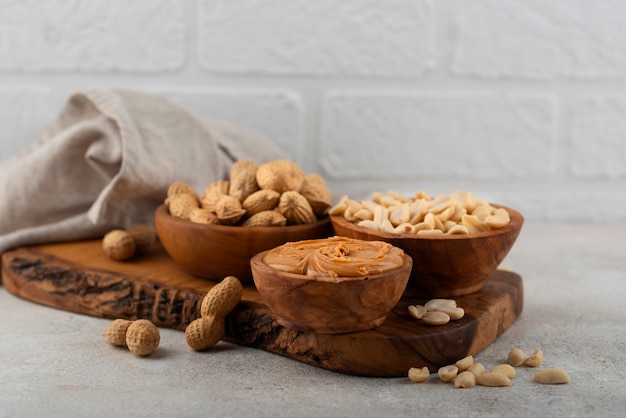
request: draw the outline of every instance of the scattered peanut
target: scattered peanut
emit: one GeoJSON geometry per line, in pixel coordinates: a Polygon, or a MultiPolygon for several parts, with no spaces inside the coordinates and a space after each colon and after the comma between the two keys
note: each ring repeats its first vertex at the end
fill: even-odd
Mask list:
{"type": "Polygon", "coordinates": [[[455,308],[457,305],[455,300],[449,299],[431,299],[424,304],[427,310],[431,311],[451,308],[455,308]]]}
{"type": "Polygon", "coordinates": [[[345,219],[363,227],[399,234],[472,234],[502,228],[510,223],[510,215],[505,209],[492,206],[485,201],[477,198],[471,193],[462,191],[456,191],[450,195],[441,194],[433,198],[419,190],[411,199],[393,191],[389,191],[387,195],[377,192],[373,193],[371,199],[359,202],[351,199],[346,195],[342,196],[338,203],[328,211],[332,215],[343,215],[345,219]]]}
{"type": "Polygon", "coordinates": [[[423,305],[409,305],[408,307],[409,313],[413,318],[421,320],[426,324],[431,325],[443,325],[447,323],[451,320],[459,320],[464,316],[465,312],[463,308],[457,307],[455,299],[431,299],[423,305]]]}
{"type": "Polygon", "coordinates": [[[457,308],[453,308],[446,310],[440,310],[440,311],[445,313],[449,316],[451,320],[458,320],[464,317],[465,313],[464,309],[459,307],[455,307],[457,308]]]}
{"type": "Polygon", "coordinates": [[[447,365],[449,366],[444,366],[438,369],[438,374],[440,378],[443,382],[451,382],[457,375],[459,371],[459,369],[454,365],[447,365]]]}
{"type": "Polygon", "coordinates": [[[159,344],[160,340],[160,334],[158,329],[151,321],[144,319],[140,319],[132,322],[128,327],[126,334],[126,344],[131,352],[138,356],[149,356],[155,351],[159,344]]]}
{"type": "Polygon", "coordinates": [[[529,367],[538,367],[543,361],[543,353],[541,349],[537,348],[536,348],[533,353],[526,360],[524,364],[529,367]]]}
{"type": "Polygon", "coordinates": [[[194,320],[186,327],[185,334],[188,345],[194,350],[198,351],[203,350],[216,344],[223,338],[225,330],[225,324],[223,319],[210,316],[208,317],[201,317],[194,320]]]}
{"type": "Polygon", "coordinates": [[[444,312],[436,311],[428,311],[422,315],[421,319],[423,323],[430,325],[444,325],[450,321],[450,316],[444,312]]]}
{"type": "Polygon", "coordinates": [[[473,363],[466,371],[473,373],[476,377],[486,372],[485,366],[481,363],[473,363]]]}
{"type": "Polygon", "coordinates": [[[102,334],[108,342],[114,345],[123,347],[127,347],[126,340],[126,336],[127,330],[130,325],[132,321],[124,319],[116,319],[110,323],[102,334]]]}
{"type": "Polygon", "coordinates": [[[207,292],[201,303],[200,310],[200,317],[191,322],[186,328],[185,332],[187,343],[192,349],[197,351],[206,349],[214,345],[223,338],[225,331],[225,318],[235,307],[239,302],[242,296],[243,288],[239,280],[233,276],[228,276],[207,292]]]}
{"type": "Polygon", "coordinates": [[[253,160],[243,159],[235,162],[231,168],[228,180],[217,180],[210,184],[200,197],[187,183],[179,181],[170,184],[165,202],[171,216],[197,223],[245,226],[245,227],[278,226],[312,223],[325,216],[332,204],[332,195],[323,178],[314,172],[305,176],[298,164],[285,160],[278,160],[257,166],[253,160]],[[280,217],[268,214],[276,211],[280,212],[280,217]],[[261,213],[265,215],[256,216],[261,213]]]}
{"type": "Polygon", "coordinates": [[[459,371],[466,371],[473,363],[473,356],[470,355],[460,360],[458,360],[455,364],[459,371]]]}
{"type": "Polygon", "coordinates": [[[201,317],[208,317],[212,316],[218,318],[225,318],[228,313],[230,313],[239,302],[242,296],[243,288],[239,280],[233,276],[228,276],[212,288],[209,291],[204,297],[201,303],[200,313],[201,317]]]}
{"type": "Polygon", "coordinates": [[[460,388],[470,388],[476,385],[477,378],[475,374],[469,371],[463,371],[456,376],[453,381],[455,387],[460,388]]]}
{"type": "Polygon", "coordinates": [[[118,261],[124,261],[132,258],[135,254],[140,253],[146,254],[151,251],[158,239],[155,229],[151,226],[146,224],[137,224],[125,230],[121,229],[115,229],[108,232],[104,237],[102,243],[103,250],[109,258],[118,261]]]}
{"type": "Polygon", "coordinates": [[[496,387],[510,386],[511,382],[509,378],[503,374],[488,372],[484,373],[477,377],[477,383],[483,386],[496,387]]]}
{"type": "Polygon", "coordinates": [[[104,252],[112,259],[118,261],[123,261],[132,257],[135,252],[135,244],[131,235],[124,230],[118,229],[109,232],[104,236],[102,244],[104,252]]]}
{"type": "Polygon", "coordinates": [[[517,348],[512,350],[511,350],[507,358],[509,363],[510,364],[515,367],[518,367],[524,364],[527,358],[527,357],[523,350],[517,348]]]}
{"type": "Polygon", "coordinates": [[[131,236],[135,244],[136,253],[141,253],[145,254],[150,252],[153,248],[158,239],[157,234],[155,230],[151,225],[143,224],[137,224],[125,229],[131,236]]]}
{"type": "Polygon", "coordinates": [[[502,374],[506,376],[510,379],[515,378],[516,376],[516,372],[514,368],[509,364],[501,364],[494,366],[490,371],[490,373],[497,373],[502,374]]]}
{"type": "MultiPolygon", "coordinates": [[[[504,363],[496,365],[487,373],[483,364],[473,362],[473,356],[468,356],[459,360],[456,363],[438,368],[438,375],[443,382],[454,382],[454,386],[458,388],[469,388],[478,385],[493,387],[511,386],[513,380],[517,375],[516,371],[511,362],[521,366],[528,365],[526,356],[521,349],[513,349],[509,354],[508,358],[509,364],[504,363]]],[[[532,378],[534,382],[542,384],[566,384],[570,382],[570,377],[564,370],[556,368],[546,368],[536,372],[532,378]]],[[[422,379],[426,380],[427,376],[423,378],[422,373],[429,373],[425,366],[423,369],[413,368],[409,369],[409,379],[422,379]]],[[[531,364],[540,364],[543,359],[543,352],[538,347],[533,354],[531,364]]]]}
{"type": "Polygon", "coordinates": [[[422,305],[409,305],[408,310],[410,315],[416,319],[422,319],[423,316],[427,311],[426,307],[422,305]]]}
{"type": "Polygon", "coordinates": [[[419,383],[423,382],[429,378],[430,372],[428,368],[423,366],[420,370],[420,368],[410,368],[408,372],[408,376],[411,381],[417,383],[419,383]]]}
{"type": "Polygon", "coordinates": [[[570,377],[564,370],[556,368],[545,368],[535,373],[533,377],[533,381],[537,383],[544,384],[566,384],[570,382],[570,377]]]}

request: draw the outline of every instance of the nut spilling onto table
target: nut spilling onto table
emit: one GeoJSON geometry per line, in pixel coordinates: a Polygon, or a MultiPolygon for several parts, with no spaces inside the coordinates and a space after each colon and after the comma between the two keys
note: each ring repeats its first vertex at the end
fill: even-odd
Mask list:
{"type": "Polygon", "coordinates": [[[345,219],[362,227],[397,234],[436,235],[473,234],[502,228],[510,223],[510,216],[506,209],[493,207],[485,201],[477,198],[470,192],[457,191],[449,195],[442,194],[433,198],[423,191],[418,191],[411,199],[396,192],[391,191],[386,195],[378,192],[372,193],[372,199],[359,202],[352,199],[345,195],[341,197],[339,202],[329,210],[329,215],[343,215],[345,219]]]}
{"type": "Polygon", "coordinates": [[[170,185],[165,202],[172,216],[198,223],[211,224],[234,225],[247,227],[282,226],[314,223],[326,215],[332,204],[332,195],[323,178],[315,173],[305,174],[296,163],[283,159],[257,165],[252,159],[243,159],[235,162],[231,168],[228,180],[218,180],[209,185],[202,195],[198,195],[192,187],[180,180],[170,185]]]}

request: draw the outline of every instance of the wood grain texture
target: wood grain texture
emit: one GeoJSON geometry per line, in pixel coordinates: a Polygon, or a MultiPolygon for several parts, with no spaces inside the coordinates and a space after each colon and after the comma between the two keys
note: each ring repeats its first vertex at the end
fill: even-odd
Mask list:
{"type": "MultiPolygon", "coordinates": [[[[481,291],[456,298],[458,305],[467,310],[464,318],[439,327],[426,326],[408,315],[408,304],[423,303],[425,299],[403,297],[382,325],[371,330],[344,334],[319,334],[288,329],[278,323],[253,286],[245,285],[242,301],[227,318],[225,340],[239,344],[255,347],[316,366],[347,374],[387,377],[405,376],[409,368],[427,366],[432,372],[467,355],[475,355],[485,348],[514,323],[521,313],[523,305],[522,279],[515,273],[498,270],[487,279],[481,291]]],[[[161,249],[149,255],[126,262],[116,262],[107,258],[102,251],[100,241],[81,242],[21,248],[6,252],[2,258],[2,281],[8,291],[30,301],[82,314],[106,318],[149,319],[159,326],[183,330],[189,322],[198,317],[201,298],[216,283],[187,274],[161,249]]],[[[187,347],[181,332],[181,347],[187,347]]]]}

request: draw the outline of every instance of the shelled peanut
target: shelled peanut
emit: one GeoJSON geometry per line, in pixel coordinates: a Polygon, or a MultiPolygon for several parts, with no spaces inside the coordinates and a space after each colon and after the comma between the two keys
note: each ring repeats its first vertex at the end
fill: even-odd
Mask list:
{"type": "Polygon", "coordinates": [[[187,344],[194,350],[199,351],[210,347],[216,344],[223,338],[225,331],[225,317],[234,309],[241,299],[243,291],[243,288],[239,280],[233,276],[228,276],[207,292],[202,301],[200,307],[200,317],[191,322],[186,328],[185,332],[187,344]]]}
{"type": "MultiPolygon", "coordinates": [[[[526,356],[521,349],[512,349],[507,358],[508,363],[497,364],[487,371],[483,364],[474,362],[473,356],[466,356],[455,363],[440,367],[437,371],[438,378],[445,383],[453,383],[456,388],[468,388],[478,385],[492,387],[502,387],[511,386],[513,380],[518,376],[515,368],[524,366],[532,368],[539,366],[543,360],[543,352],[538,347],[531,356],[526,356]]],[[[570,382],[570,377],[564,370],[557,368],[545,368],[536,372],[532,378],[533,382],[544,384],[566,384],[570,382]]],[[[409,380],[416,383],[425,382],[431,376],[427,367],[417,368],[409,368],[408,375],[409,380]]]]}
{"type": "Polygon", "coordinates": [[[409,314],[414,318],[420,320],[425,324],[430,325],[445,325],[451,320],[459,320],[466,314],[463,308],[457,306],[456,300],[450,299],[431,299],[423,305],[409,305],[408,308],[409,314]]]}
{"type": "Polygon", "coordinates": [[[323,178],[315,173],[305,174],[296,163],[282,159],[257,165],[252,159],[243,159],[235,162],[232,166],[227,180],[218,180],[207,186],[202,195],[197,194],[193,188],[184,182],[178,181],[170,185],[165,202],[172,216],[198,223],[232,225],[248,227],[279,226],[313,223],[326,215],[332,204],[332,195],[323,178]]]}
{"type": "Polygon", "coordinates": [[[442,194],[432,197],[424,191],[417,191],[412,198],[393,191],[387,193],[374,192],[370,200],[358,201],[351,199],[346,195],[342,196],[337,204],[329,210],[329,215],[342,215],[345,219],[362,227],[397,234],[436,235],[472,234],[502,228],[510,223],[510,215],[506,209],[494,207],[484,200],[475,197],[472,193],[463,191],[456,191],[450,195],[442,194]]]}

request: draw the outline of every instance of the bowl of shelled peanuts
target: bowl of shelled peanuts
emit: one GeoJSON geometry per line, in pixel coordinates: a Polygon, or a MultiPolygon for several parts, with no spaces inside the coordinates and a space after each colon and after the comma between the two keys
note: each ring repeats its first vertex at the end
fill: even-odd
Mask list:
{"type": "Polygon", "coordinates": [[[487,202],[466,191],[456,191],[451,194],[443,194],[432,197],[421,191],[410,197],[391,191],[387,193],[373,192],[371,199],[358,201],[344,195],[329,211],[335,235],[365,240],[378,240],[387,242],[404,250],[413,260],[413,269],[405,292],[405,296],[436,297],[448,297],[465,295],[481,290],[486,279],[495,272],[514,244],[521,230],[524,219],[520,213],[511,208],[487,202]]]}
{"type": "Polygon", "coordinates": [[[159,239],[167,252],[185,271],[200,277],[217,280],[230,275],[238,277],[242,283],[253,283],[249,260],[257,253],[273,248],[286,242],[327,237],[332,234],[332,228],[327,212],[332,204],[332,196],[322,177],[315,173],[305,174],[296,163],[286,160],[279,160],[258,164],[250,159],[241,159],[232,165],[228,178],[216,181],[208,185],[200,194],[185,182],[177,181],[170,184],[164,203],[155,210],[155,225],[159,239]]]}
{"type": "Polygon", "coordinates": [[[258,254],[252,258],[251,264],[255,286],[277,322],[288,328],[322,334],[334,334],[368,330],[381,325],[402,296],[411,271],[412,259],[401,250],[388,243],[379,241],[365,241],[333,236],[328,238],[290,242],[258,254]]]}

